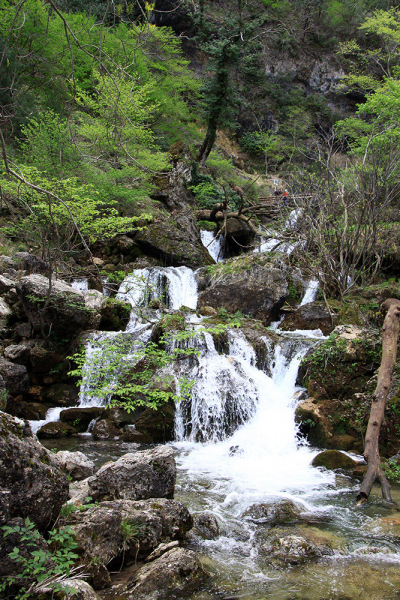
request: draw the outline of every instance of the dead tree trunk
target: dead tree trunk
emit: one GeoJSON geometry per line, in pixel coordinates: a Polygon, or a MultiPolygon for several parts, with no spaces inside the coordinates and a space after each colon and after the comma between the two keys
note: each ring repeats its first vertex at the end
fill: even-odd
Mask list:
{"type": "Polygon", "coordinates": [[[384,414],[387,396],[390,389],[392,372],[397,358],[397,344],[399,332],[400,301],[396,299],[388,299],[381,305],[387,311],[382,330],[382,359],[378,374],[377,386],[374,393],[365,441],[364,457],[368,464],[368,468],[357,496],[357,506],[366,503],[373,485],[375,481],[379,481],[382,491],[382,497],[389,503],[394,504],[390,491],[391,487],[382,470],[379,448],[379,436],[381,424],[384,420],[384,414]]]}

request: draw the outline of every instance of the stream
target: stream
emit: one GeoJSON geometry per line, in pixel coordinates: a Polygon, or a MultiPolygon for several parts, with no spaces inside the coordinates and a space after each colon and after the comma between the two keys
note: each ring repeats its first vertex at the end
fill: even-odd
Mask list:
{"type": "MultiPolygon", "coordinates": [[[[368,505],[360,510],[353,507],[358,483],[346,476],[310,466],[318,451],[299,438],[293,415],[301,389],[295,386],[299,362],[309,348],[323,338],[320,332],[301,331],[280,334],[277,322],[278,344],[264,337],[267,359],[262,370],[257,367],[257,358],[254,350],[240,329],[229,329],[227,347],[222,354],[217,351],[212,336],[202,330],[191,342],[198,352],[197,356],[182,361],[173,373],[176,378],[183,374],[194,382],[191,401],[181,402],[176,409],[174,442],[178,471],[175,499],[183,502],[193,514],[208,512],[218,519],[220,534],[214,541],[191,536],[188,546],[200,553],[207,569],[213,576],[205,588],[192,595],[193,600],[226,599],[319,600],[394,599],[400,597],[400,517],[382,505],[379,488],[374,488],[368,505]],[[331,554],[303,564],[274,565],[263,556],[256,538],[266,525],[259,519],[249,518],[247,511],[255,504],[274,506],[284,500],[292,500],[311,521],[307,528],[328,539],[334,549],[331,554]],[[378,519],[392,517],[399,536],[376,525],[378,519]]],[[[121,284],[118,297],[146,310],[149,303],[160,296],[171,310],[186,306],[194,311],[197,300],[196,274],[186,267],[154,267],[137,271],[121,284]]],[[[98,465],[137,449],[137,445],[119,442],[95,442],[87,435],[80,438],[45,441],[48,447],[83,451],[98,465]]],[[[91,363],[91,340],[87,343],[87,361],[79,406],[96,406],[106,401],[97,399],[92,393],[99,369],[91,363]]],[[[132,343],[146,343],[152,326],[134,309],[124,334],[132,336],[132,343]]],[[[302,304],[314,300],[317,288],[316,281],[306,285],[302,304]]],[[[50,409],[44,422],[31,423],[36,431],[46,421],[59,419],[59,409],[50,409]]],[[[189,311],[188,318],[193,328],[200,328],[202,318],[189,311]]],[[[95,333],[92,340],[111,338],[116,333],[95,333]]],[[[399,489],[393,489],[393,499],[400,501],[399,489]]],[[[153,320],[157,320],[161,314],[154,309],[153,320]]]]}

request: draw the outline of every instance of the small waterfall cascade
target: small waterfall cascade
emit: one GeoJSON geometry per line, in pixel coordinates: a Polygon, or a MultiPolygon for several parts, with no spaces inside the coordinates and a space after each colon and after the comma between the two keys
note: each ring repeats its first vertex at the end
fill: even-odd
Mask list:
{"type": "Polygon", "coordinates": [[[309,489],[323,481],[331,480],[309,466],[313,455],[307,446],[298,447],[294,418],[295,394],[300,389],[295,386],[299,362],[314,341],[293,336],[287,336],[287,343],[276,345],[269,375],[257,368],[255,351],[242,334],[233,330],[228,333],[228,355],[218,355],[210,336],[205,335],[196,364],[188,369],[185,374],[196,377],[190,405],[184,402],[178,407],[176,417],[176,446],[181,449],[180,460],[183,469],[197,477],[201,471],[216,482],[223,476],[227,493],[229,488],[241,493],[240,510],[244,510],[246,503],[254,501],[254,496],[281,494],[284,489],[309,489]]]}
{"type": "Polygon", "coordinates": [[[223,237],[220,235],[219,237],[215,237],[213,231],[201,230],[201,236],[202,244],[204,245],[211,256],[216,262],[223,262],[223,254],[222,247],[223,237]]]}
{"type": "Polygon", "coordinates": [[[308,283],[306,287],[304,295],[301,301],[300,306],[302,306],[308,303],[316,301],[315,300],[317,295],[319,284],[318,280],[314,279],[311,279],[308,283]]]}
{"type": "Polygon", "coordinates": [[[184,440],[216,442],[229,436],[241,425],[247,421],[254,413],[258,402],[258,391],[252,379],[247,376],[242,364],[244,360],[254,364],[256,360],[255,353],[251,346],[237,334],[229,333],[229,355],[221,355],[217,352],[211,333],[203,332],[191,341],[199,354],[190,358],[187,368],[180,368],[180,374],[195,382],[191,391],[191,400],[182,402],[178,405],[175,420],[175,431],[176,439],[180,441],[184,440]]]}

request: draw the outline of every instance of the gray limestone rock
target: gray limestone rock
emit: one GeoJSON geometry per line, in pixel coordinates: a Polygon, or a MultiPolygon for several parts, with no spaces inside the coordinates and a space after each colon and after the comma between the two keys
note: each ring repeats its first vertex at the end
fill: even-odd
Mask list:
{"type": "Polygon", "coordinates": [[[127,454],[123,456],[115,462],[104,465],[88,482],[91,497],[96,501],[120,498],[135,500],[151,498],[172,498],[174,494],[174,489],[176,477],[176,465],[172,448],[165,446],[159,446],[154,449],[127,454]]]}

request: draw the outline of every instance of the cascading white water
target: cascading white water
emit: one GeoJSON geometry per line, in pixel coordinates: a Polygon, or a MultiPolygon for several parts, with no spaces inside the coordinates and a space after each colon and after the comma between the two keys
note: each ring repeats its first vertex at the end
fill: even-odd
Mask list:
{"type": "Polygon", "coordinates": [[[211,256],[216,262],[220,262],[223,260],[222,249],[222,245],[223,237],[219,236],[217,239],[214,235],[214,232],[211,231],[201,230],[201,239],[203,244],[211,256]]]}
{"type": "MultiPolygon", "coordinates": [[[[198,478],[202,474],[213,480],[221,493],[223,488],[227,498],[237,506],[237,510],[241,512],[256,499],[285,494],[290,490],[305,491],[319,485],[333,481],[332,475],[324,475],[309,466],[313,455],[307,446],[298,446],[294,416],[294,395],[296,391],[295,383],[300,359],[310,346],[310,342],[297,340],[297,350],[293,357],[293,346],[285,353],[278,344],[275,351],[274,365],[271,378],[256,367],[254,350],[240,333],[231,331],[229,335],[229,356],[219,356],[213,347],[200,356],[197,384],[199,397],[192,400],[190,415],[192,429],[181,442],[174,443],[180,452],[179,461],[186,477],[198,478]],[[209,414],[214,415],[215,407],[221,412],[221,391],[218,387],[218,373],[224,373],[226,360],[248,388],[241,388],[239,381],[233,391],[240,405],[242,394],[249,405],[244,423],[229,438],[221,439],[221,425],[218,419],[209,418],[209,414]],[[205,444],[195,443],[196,436],[192,432],[202,431],[203,441],[214,442],[205,444]],[[203,367],[205,362],[210,369],[212,375],[203,367]],[[204,424],[204,418],[208,423],[208,431],[204,424]]],[[[179,420],[186,417],[184,408],[177,414],[177,431],[181,437],[186,425],[179,420]]],[[[229,427],[229,421],[224,424],[229,427]]]]}
{"type": "MultiPolygon", "coordinates": [[[[247,421],[254,412],[258,399],[256,386],[243,370],[239,354],[236,358],[233,352],[230,356],[218,354],[212,337],[210,333],[205,332],[190,342],[200,354],[196,357],[191,357],[188,369],[184,369],[184,373],[187,378],[194,381],[189,402],[182,402],[177,411],[175,432],[177,440],[183,440],[216,442],[232,434],[237,427],[247,421]]],[[[255,354],[253,348],[247,347],[248,360],[255,362],[255,354]]]]}
{"type": "Polygon", "coordinates": [[[300,306],[302,306],[308,303],[313,302],[315,301],[317,294],[319,285],[319,281],[315,279],[313,279],[308,282],[304,295],[300,304],[300,306]]]}

